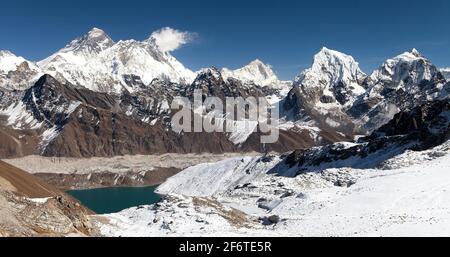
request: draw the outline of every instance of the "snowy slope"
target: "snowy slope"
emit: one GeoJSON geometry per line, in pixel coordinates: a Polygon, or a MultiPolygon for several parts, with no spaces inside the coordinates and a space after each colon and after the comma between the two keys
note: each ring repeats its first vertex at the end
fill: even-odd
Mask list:
{"type": "Polygon", "coordinates": [[[11,105],[4,109],[0,109],[0,115],[7,115],[6,126],[10,126],[16,130],[27,129],[37,129],[42,127],[43,123],[35,118],[33,115],[33,113],[26,109],[26,105],[22,102],[18,102],[11,105]]]}
{"type": "Polygon", "coordinates": [[[361,70],[358,63],[350,56],[334,50],[323,47],[319,53],[314,56],[312,67],[304,71],[295,79],[294,86],[298,87],[301,93],[307,95],[308,103],[309,106],[319,105],[319,107],[324,109],[331,108],[338,106],[349,105],[354,101],[355,97],[365,92],[365,89],[360,85],[366,76],[361,70]]]}
{"type": "Polygon", "coordinates": [[[22,90],[30,87],[33,83],[37,81],[39,77],[43,74],[39,67],[35,64],[27,60],[22,57],[19,57],[8,51],[0,51],[0,87],[2,87],[11,90],[17,89],[18,90],[22,90]]]}
{"type": "MultiPolygon", "coordinates": [[[[259,176],[255,178],[250,170],[251,184],[210,192],[208,197],[192,197],[173,195],[155,206],[134,208],[115,214],[102,216],[109,219],[110,224],[100,224],[102,233],[109,236],[217,236],[225,235],[236,236],[444,236],[450,235],[450,176],[448,169],[450,162],[450,143],[425,152],[409,152],[396,158],[397,162],[404,163],[418,158],[424,160],[419,163],[408,167],[385,170],[372,169],[362,170],[348,168],[324,170],[320,173],[309,173],[293,178],[281,177],[264,173],[271,165],[266,166],[257,172],[259,176]],[[352,180],[351,184],[344,186],[336,184],[336,180],[352,180]],[[275,215],[280,219],[274,224],[267,223],[267,218],[275,215]]],[[[206,169],[198,179],[216,177],[215,181],[207,180],[212,188],[221,181],[220,174],[236,173],[237,179],[245,182],[240,174],[246,174],[245,165],[233,170],[226,168],[230,163],[236,163],[236,158],[209,166],[208,171],[215,175],[208,175],[206,169]]],[[[200,188],[196,192],[190,183],[189,195],[204,195],[209,194],[200,188]]],[[[174,187],[163,185],[160,189],[165,188],[182,193],[174,187]]],[[[253,162],[244,157],[244,163],[253,162]]]]}
{"type": "Polygon", "coordinates": [[[354,134],[354,125],[351,117],[347,114],[347,110],[351,107],[356,99],[366,91],[362,85],[366,76],[361,70],[358,63],[350,56],[334,50],[323,47],[314,57],[312,65],[309,69],[304,70],[294,81],[294,86],[285,100],[284,107],[285,111],[292,114],[294,120],[300,120],[311,121],[318,127],[323,130],[331,132],[338,132],[351,138],[354,134]]]}
{"type": "Polygon", "coordinates": [[[401,110],[406,110],[430,100],[448,97],[448,92],[443,90],[445,81],[438,69],[427,58],[422,55],[415,48],[409,52],[405,52],[384,62],[379,69],[375,70],[366,80],[367,91],[359,97],[350,111],[353,116],[357,118],[356,122],[363,130],[372,131],[392,119],[393,116],[401,110]]]}
{"type": "Polygon", "coordinates": [[[447,80],[450,80],[450,68],[444,68],[440,70],[444,76],[447,80]]]}
{"type": "Polygon", "coordinates": [[[246,83],[253,83],[260,86],[268,86],[279,89],[283,89],[291,85],[291,81],[280,81],[270,65],[264,63],[258,59],[256,59],[245,66],[241,68],[235,70],[231,70],[227,68],[222,68],[221,73],[225,80],[231,77],[232,78],[238,79],[246,83]]]}
{"type": "MultiPolygon", "coordinates": [[[[250,182],[260,175],[260,173],[253,173],[251,177],[246,171],[246,167],[252,167],[253,170],[257,170],[253,166],[256,159],[249,157],[242,158],[238,158],[230,159],[216,163],[207,163],[188,168],[178,175],[168,179],[167,182],[159,187],[156,192],[163,195],[174,194],[189,196],[211,196],[216,194],[225,192],[226,190],[234,188],[240,184],[244,184],[250,182]]],[[[263,166],[266,167],[258,169],[259,171],[265,171],[267,166],[263,166]]]]}
{"type": "Polygon", "coordinates": [[[158,78],[168,79],[174,82],[182,83],[188,83],[192,82],[195,76],[193,72],[186,68],[169,53],[161,51],[156,45],[152,37],[143,41],[130,40],[115,42],[103,31],[95,27],[85,35],[73,41],[65,47],[49,57],[39,62],[38,65],[47,73],[61,80],[65,79],[72,84],[86,87],[94,91],[118,93],[125,89],[129,91],[135,91],[124,80],[124,75],[132,75],[139,76],[144,84],[149,85],[153,79],[158,78]]]}
{"type": "Polygon", "coordinates": [[[246,157],[232,158],[215,163],[195,165],[179,173],[157,188],[157,192],[166,196],[163,201],[152,206],[134,208],[115,214],[103,216],[109,219],[109,224],[99,224],[103,234],[118,236],[122,235],[143,236],[161,235],[178,236],[216,236],[221,235],[274,236],[415,236],[450,235],[450,230],[439,227],[450,225],[450,188],[448,168],[450,164],[449,117],[449,101],[433,101],[407,112],[400,113],[390,122],[357,143],[337,143],[327,146],[299,150],[279,156],[246,157]]]}
{"type": "Polygon", "coordinates": [[[355,185],[349,188],[340,188],[336,187],[314,190],[306,194],[306,201],[298,203],[291,202],[281,204],[272,213],[286,216],[294,221],[279,224],[291,234],[301,230],[303,235],[320,236],[448,236],[450,232],[450,190],[449,178],[447,170],[450,164],[450,156],[447,148],[447,155],[440,159],[426,162],[420,165],[389,171],[372,170],[363,175],[355,185]],[[299,206],[304,205],[306,215],[300,215],[291,211],[299,206]]]}
{"type": "Polygon", "coordinates": [[[19,64],[20,64],[27,61],[22,57],[15,56],[14,54],[8,51],[0,51],[0,63],[1,71],[5,73],[15,70],[19,64]]]}
{"type": "Polygon", "coordinates": [[[431,65],[430,61],[423,57],[417,49],[413,49],[409,52],[406,52],[384,62],[381,67],[373,72],[370,76],[370,84],[374,85],[382,83],[386,84],[386,81],[392,82],[391,87],[406,86],[406,87],[417,84],[423,80],[431,80],[438,71],[435,67],[431,65]],[[409,77],[413,80],[405,84],[404,80],[409,77]]]}

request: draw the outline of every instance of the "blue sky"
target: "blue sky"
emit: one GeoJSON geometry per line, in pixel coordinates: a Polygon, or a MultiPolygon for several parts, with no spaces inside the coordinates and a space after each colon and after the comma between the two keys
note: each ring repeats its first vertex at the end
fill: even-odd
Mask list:
{"type": "Polygon", "coordinates": [[[67,1],[45,0],[35,1],[15,0],[2,3],[2,13],[0,17],[0,49],[6,49],[31,60],[40,60],[61,48],[71,40],[87,32],[93,27],[103,28],[114,40],[127,39],[145,39],[154,31],[166,26],[183,31],[189,31],[197,35],[193,41],[171,53],[192,70],[210,66],[237,68],[256,58],[271,64],[279,76],[284,79],[291,79],[303,69],[309,67],[313,55],[323,46],[353,55],[368,74],[386,59],[415,47],[439,67],[450,66],[450,0],[430,0],[426,1],[406,0],[389,1],[385,0],[296,1],[278,0],[269,1],[243,0],[239,1],[233,0],[222,1],[212,0],[154,0],[150,1],[140,0],[117,1],[111,0],[85,0],[67,1]]]}

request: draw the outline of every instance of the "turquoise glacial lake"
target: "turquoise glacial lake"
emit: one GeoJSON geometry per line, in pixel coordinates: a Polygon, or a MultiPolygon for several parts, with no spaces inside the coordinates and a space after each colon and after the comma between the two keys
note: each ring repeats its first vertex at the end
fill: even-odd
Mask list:
{"type": "Polygon", "coordinates": [[[152,186],[148,187],[122,187],[106,188],[82,190],[70,190],[66,192],[80,201],[84,205],[98,214],[106,214],[118,212],[131,207],[136,207],[136,206],[153,204],[157,202],[161,199],[161,196],[155,193],[156,186],[152,186]]]}

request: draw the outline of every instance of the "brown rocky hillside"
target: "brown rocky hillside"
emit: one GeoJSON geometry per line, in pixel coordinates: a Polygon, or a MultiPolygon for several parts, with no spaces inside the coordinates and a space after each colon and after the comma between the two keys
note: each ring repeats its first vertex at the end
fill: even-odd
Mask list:
{"type": "Polygon", "coordinates": [[[0,236],[49,236],[90,235],[92,232],[88,216],[91,212],[76,201],[64,193],[40,180],[40,179],[22,170],[1,161],[0,162],[0,236]]]}

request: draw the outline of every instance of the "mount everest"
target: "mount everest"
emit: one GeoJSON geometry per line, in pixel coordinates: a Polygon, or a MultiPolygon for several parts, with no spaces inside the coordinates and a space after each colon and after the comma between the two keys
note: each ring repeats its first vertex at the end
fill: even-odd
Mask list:
{"type": "Polygon", "coordinates": [[[87,87],[89,89],[96,92],[119,93],[124,90],[133,91],[135,90],[124,81],[124,76],[129,75],[139,76],[144,83],[149,84],[154,78],[163,78],[167,77],[171,80],[178,83],[191,83],[196,74],[186,68],[169,53],[160,51],[155,42],[154,38],[151,37],[144,41],[126,40],[115,43],[104,31],[94,28],[85,35],[73,41],[65,47],[49,57],[39,62],[38,65],[46,73],[53,76],[58,79],[65,80],[74,85],[87,87]]]}
{"type": "MultiPolygon", "coordinates": [[[[94,28],[86,34],[72,41],[62,49],[43,60],[33,63],[6,51],[2,51],[0,57],[2,69],[1,73],[5,78],[1,85],[3,88],[23,90],[30,86],[39,79],[38,75],[48,74],[63,82],[67,82],[73,85],[85,87],[93,91],[119,94],[125,90],[132,92],[136,90],[126,82],[124,76],[138,76],[146,86],[156,79],[168,80],[180,84],[190,84],[195,80],[196,73],[186,68],[168,52],[161,51],[157,45],[153,36],[143,41],[127,40],[115,42],[101,29],[94,28]],[[26,71],[35,72],[34,76],[26,76],[23,80],[28,80],[28,85],[17,83],[9,72],[22,72],[26,71]],[[21,67],[22,62],[28,65],[24,67],[21,67]]],[[[282,84],[270,67],[259,60],[255,60],[241,69],[233,70],[224,68],[220,71],[224,76],[225,80],[231,77],[247,83],[254,83],[261,86],[277,86],[282,84]]]]}

